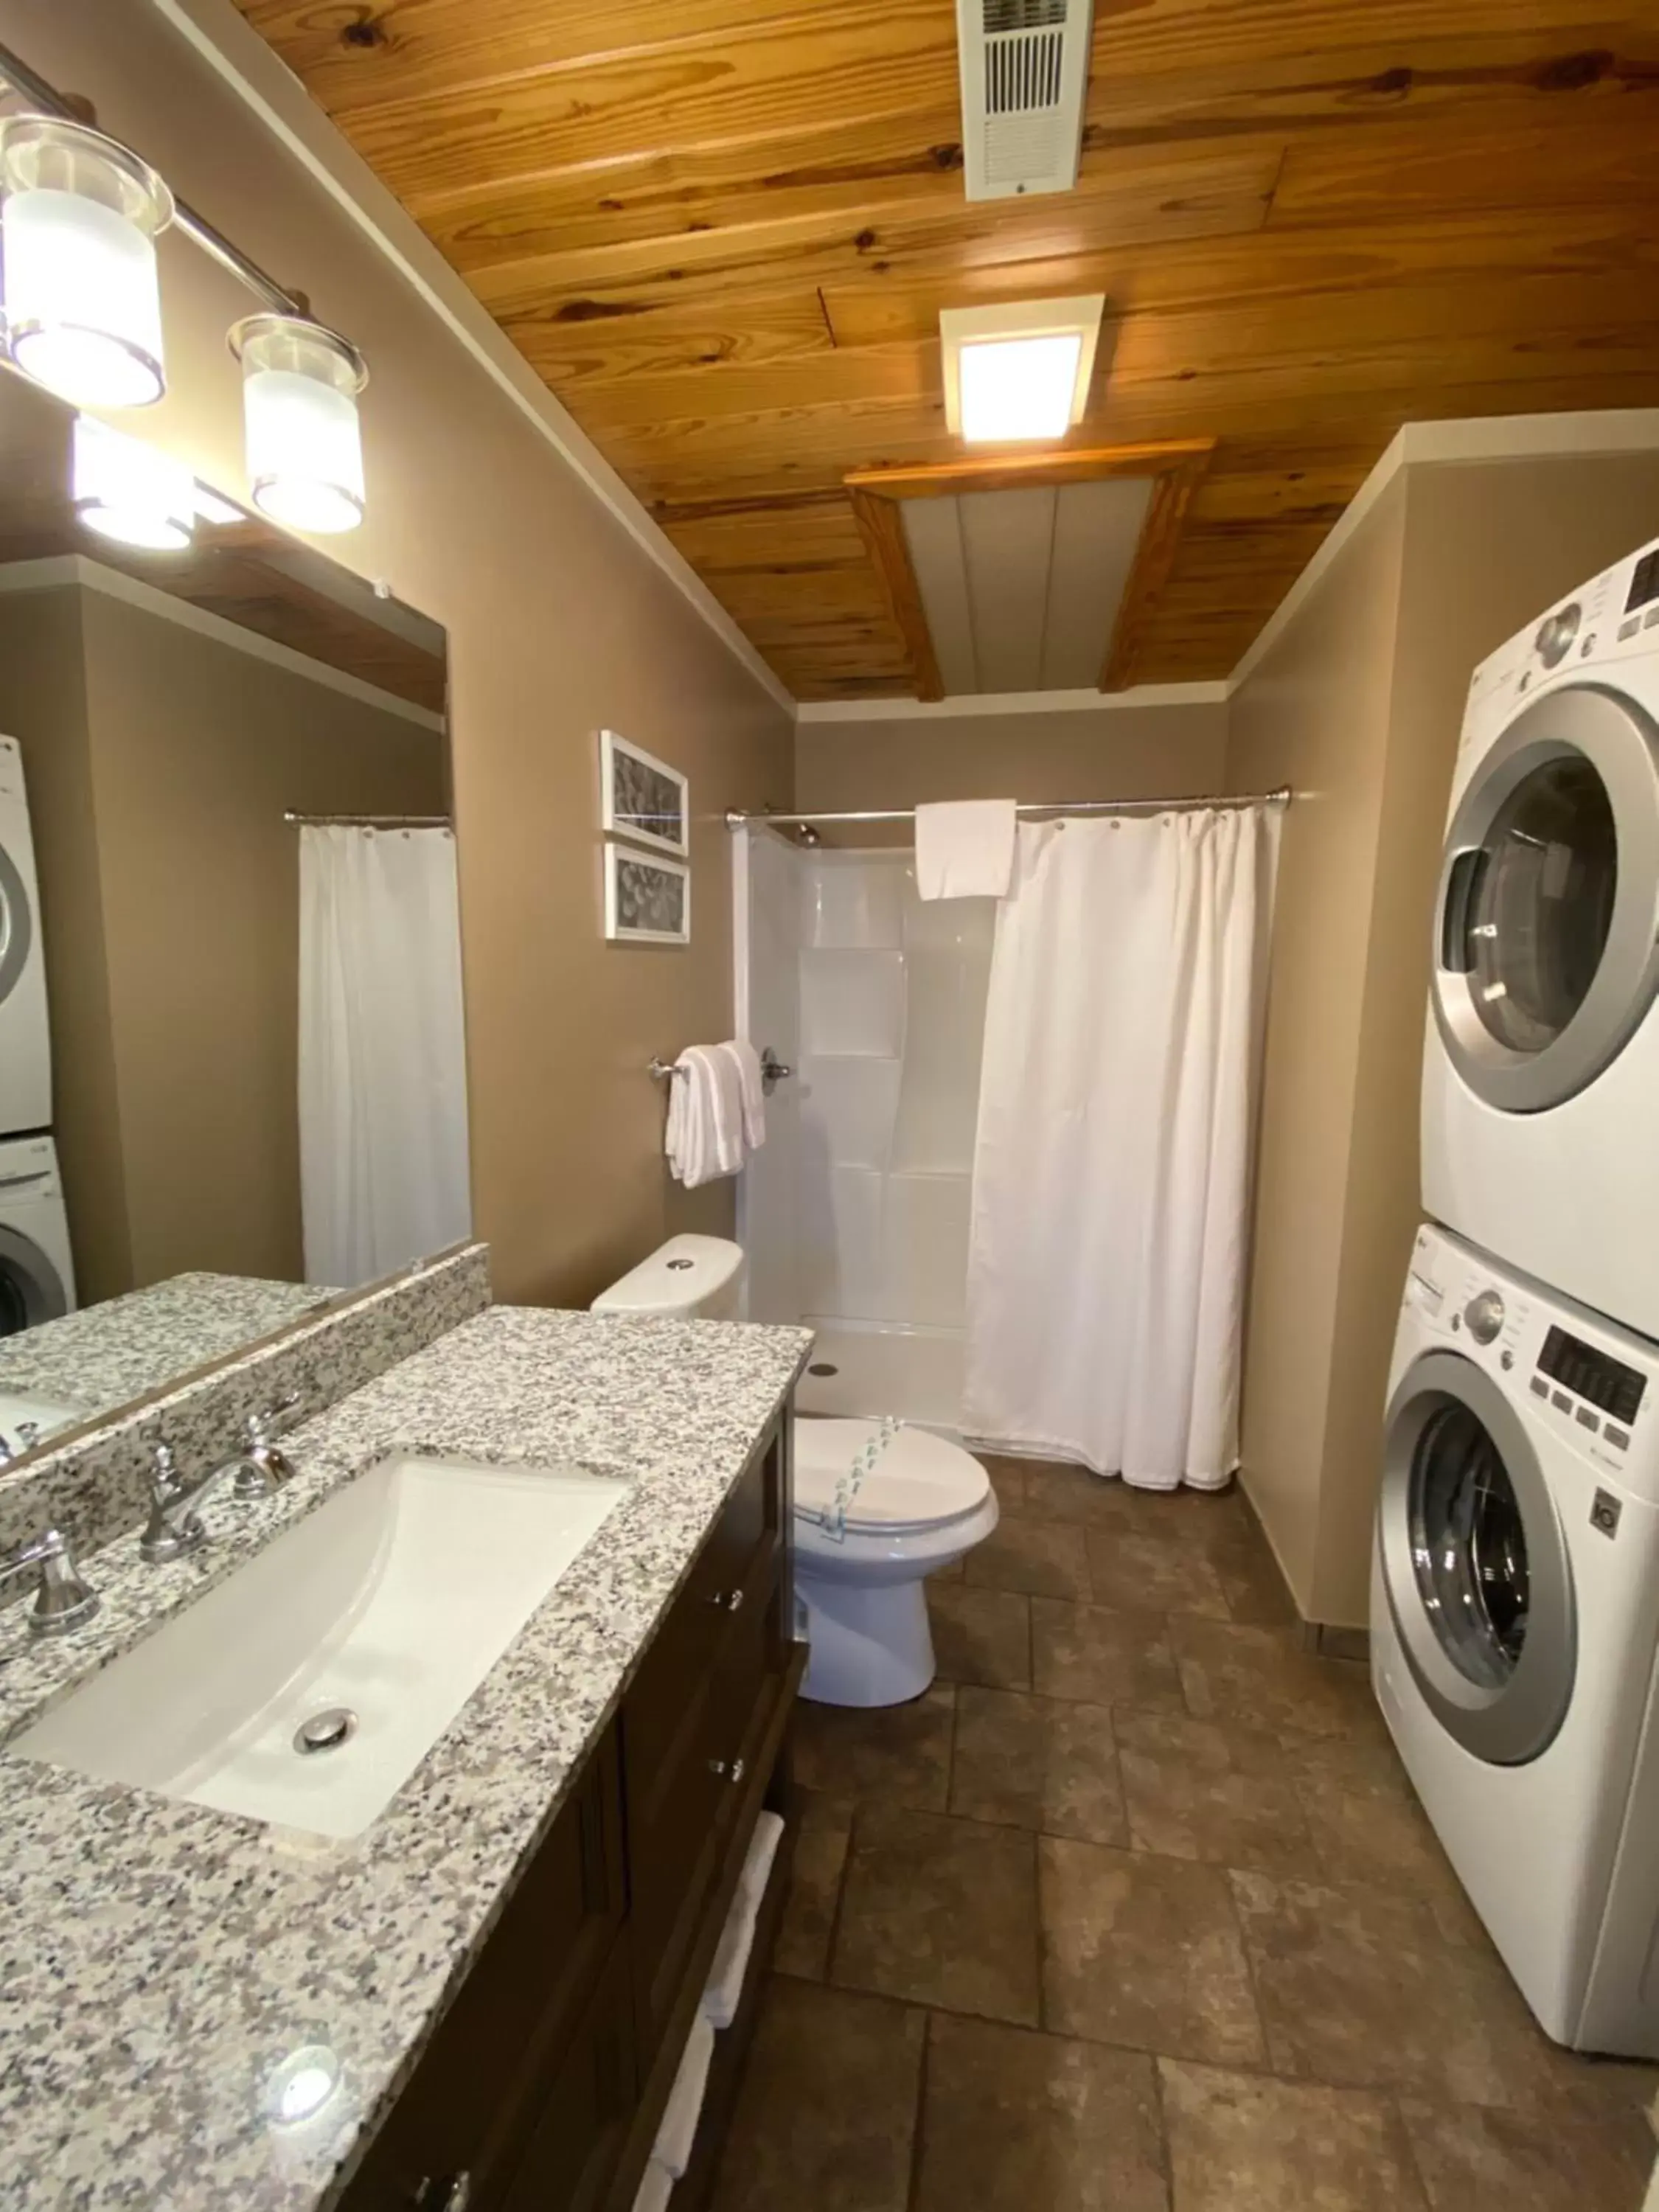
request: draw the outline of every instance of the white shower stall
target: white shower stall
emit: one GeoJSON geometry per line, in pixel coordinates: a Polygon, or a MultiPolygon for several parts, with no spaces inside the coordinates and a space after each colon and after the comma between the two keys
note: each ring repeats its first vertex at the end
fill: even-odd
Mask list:
{"type": "Polygon", "coordinates": [[[739,1234],[750,1257],[750,1314],[754,1320],[803,1322],[817,1332],[812,1364],[799,1395],[805,1412],[880,1414],[953,1430],[960,1426],[971,1173],[995,906],[990,898],[919,902],[911,848],[807,848],[762,825],[734,830],[738,1028],[793,1069],[769,1100],[768,1143],[746,1170],[739,1188],[739,1234]]]}

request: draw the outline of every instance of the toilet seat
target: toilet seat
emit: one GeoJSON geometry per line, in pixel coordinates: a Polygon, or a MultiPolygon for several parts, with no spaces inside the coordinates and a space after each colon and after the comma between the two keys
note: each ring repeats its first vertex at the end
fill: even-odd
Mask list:
{"type": "MultiPolygon", "coordinates": [[[[944,1528],[981,1510],[991,1490],[986,1469],[963,1448],[924,1429],[906,1427],[896,1431],[848,1504],[844,1520],[847,1534],[890,1538],[944,1528]]],[[[833,1509],[838,1483],[862,1449],[881,1432],[878,1422],[848,1419],[798,1419],[793,1425],[796,1508],[809,1522],[820,1522],[833,1509]]]]}

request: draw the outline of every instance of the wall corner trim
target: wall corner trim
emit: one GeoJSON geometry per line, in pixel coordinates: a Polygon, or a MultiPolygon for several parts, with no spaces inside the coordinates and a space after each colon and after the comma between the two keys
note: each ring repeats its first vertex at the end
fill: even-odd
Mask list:
{"type": "Polygon", "coordinates": [[[522,358],[501,330],[287,66],[228,0],[149,0],[155,11],[184,39],[328,194],[558,454],[779,706],[793,714],[795,699],[616,471],[522,358]]]}

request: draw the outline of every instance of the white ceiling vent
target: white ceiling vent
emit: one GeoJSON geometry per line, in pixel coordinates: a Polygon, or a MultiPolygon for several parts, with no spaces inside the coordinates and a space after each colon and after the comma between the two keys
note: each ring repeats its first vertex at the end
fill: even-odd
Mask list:
{"type": "Polygon", "coordinates": [[[1090,46],[1092,0],[957,0],[967,198],[972,200],[1070,190],[1077,180],[1090,46]]]}

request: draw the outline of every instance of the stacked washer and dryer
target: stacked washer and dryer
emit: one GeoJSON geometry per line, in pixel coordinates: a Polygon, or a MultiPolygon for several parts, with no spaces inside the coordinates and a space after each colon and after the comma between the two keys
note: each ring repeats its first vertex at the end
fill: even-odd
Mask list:
{"type": "Polygon", "coordinates": [[[1394,1352],[1373,1571],[1371,1654],[1376,1691],[1406,1767],[1475,1906],[1546,2032],[1573,2048],[1659,2058],[1659,544],[1610,569],[1484,662],[1471,683],[1438,890],[1423,1096],[1423,1228],[1417,1239],[1394,1352]]]}
{"type": "Polygon", "coordinates": [[[37,878],[21,749],[17,740],[0,736],[0,1338],[74,1310],[74,1281],[64,1205],[52,1135],[51,1055],[37,878]]]}

